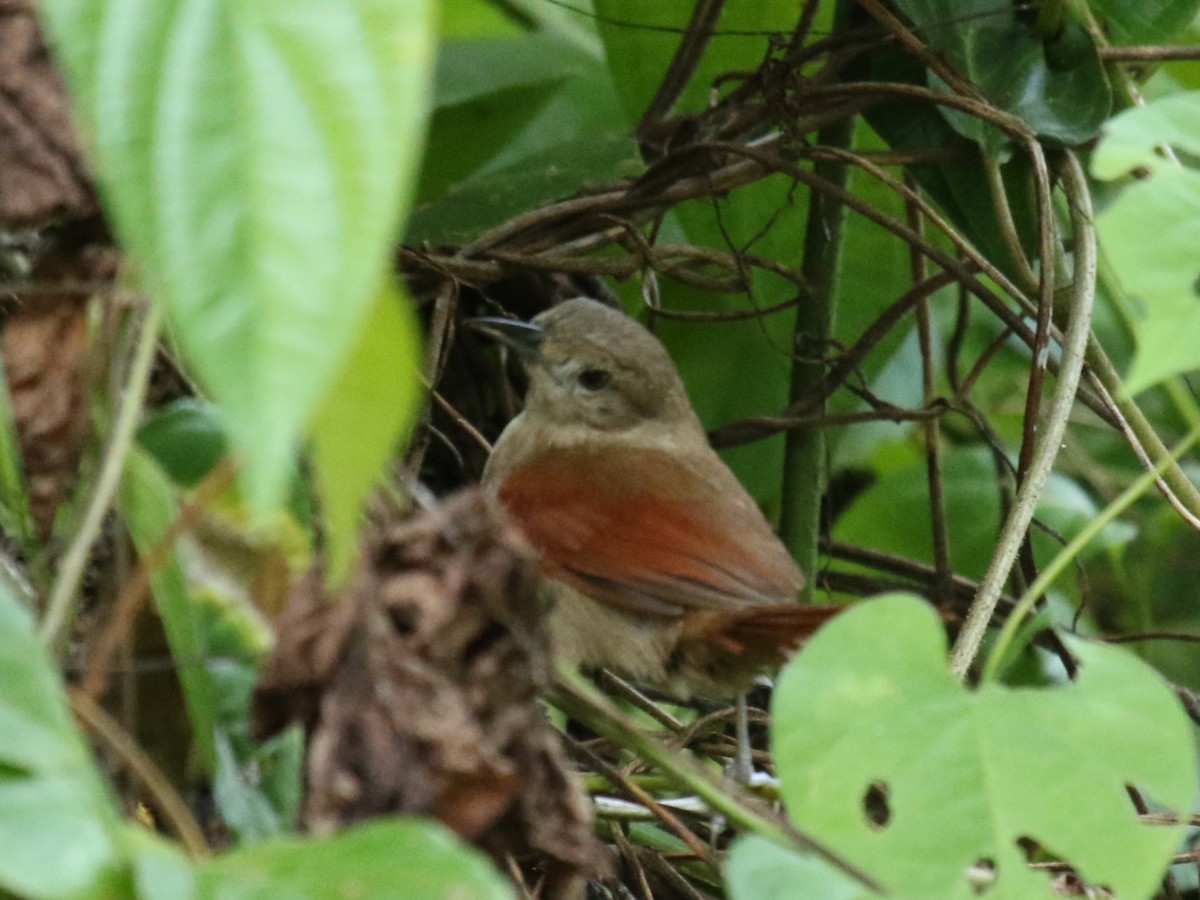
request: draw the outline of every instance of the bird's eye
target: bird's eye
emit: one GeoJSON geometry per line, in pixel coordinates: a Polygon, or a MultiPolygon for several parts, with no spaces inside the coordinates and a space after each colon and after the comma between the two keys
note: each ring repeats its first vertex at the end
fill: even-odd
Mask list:
{"type": "Polygon", "coordinates": [[[584,389],[588,391],[597,391],[607,386],[610,382],[612,377],[611,372],[602,369],[594,368],[591,368],[582,370],[577,377],[578,384],[584,389]]]}

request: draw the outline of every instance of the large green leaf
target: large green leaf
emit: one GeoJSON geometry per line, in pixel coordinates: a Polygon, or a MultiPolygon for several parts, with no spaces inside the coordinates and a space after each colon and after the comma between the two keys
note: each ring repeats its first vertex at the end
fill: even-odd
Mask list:
{"type": "MultiPolygon", "coordinates": [[[[932,530],[925,459],[914,458],[880,474],[876,481],[859,494],[834,526],[834,536],[838,541],[875,548],[927,563],[933,563],[932,530]]],[[[993,554],[1000,525],[1000,500],[995,465],[989,450],[977,445],[946,450],[942,457],[942,484],[953,571],[971,578],[981,578],[993,554]]],[[[1038,521],[1048,525],[1063,540],[1068,540],[1096,516],[1097,506],[1078,484],[1055,472],[1038,504],[1038,521]]],[[[1090,553],[1126,542],[1134,536],[1129,524],[1117,521],[1106,527],[1086,552],[1090,553]]],[[[1060,543],[1038,530],[1034,535],[1034,548],[1051,556],[1060,543]]]]}
{"type": "Polygon", "coordinates": [[[196,872],[199,889],[196,900],[272,900],[283,897],[293,900],[326,900],[333,897],[348,900],[391,900],[398,897],[413,900],[509,900],[513,892],[477,850],[462,845],[443,828],[425,820],[378,820],[322,840],[280,838],[245,847],[200,865],[196,872]]]}
{"type": "Polygon", "coordinates": [[[1161,145],[1173,146],[1193,156],[1200,151],[1200,92],[1190,92],[1121,113],[1105,126],[1105,134],[1093,161],[1093,170],[1099,177],[1113,178],[1139,165],[1154,173],[1125,187],[1118,198],[1098,216],[1097,226],[1104,250],[1127,291],[1145,302],[1146,317],[1136,324],[1137,353],[1125,386],[1130,393],[1138,392],[1171,375],[1200,367],[1200,305],[1197,301],[1200,267],[1195,250],[1200,244],[1200,171],[1167,162],[1155,149],[1161,145]]]}
{"type": "Polygon", "coordinates": [[[1159,147],[1168,146],[1185,151],[1193,157],[1200,156],[1200,91],[1191,91],[1164,97],[1149,104],[1125,110],[1105,123],[1102,138],[1091,158],[1092,173],[1100,179],[1112,179],[1125,174],[1138,167],[1169,170],[1178,167],[1159,152],[1159,147]]]}
{"type": "Polygon", "coordinates": [[[592,136],[533,151],[527,156],[499,168],[489,169],[453,186],[441,198],[415,206],[405,243],[424,241],[434,243],[465,242],[516,214],[573,193],[586,184],[608,181],[637,174],[643,167],[634,141],[624,136],[597,137],[592,136]]]}
{"type": "Polygon", "coordinates": [[[969,692],[948,673],[944,627],[930,607],[912,596],[894,595],[855,606],[819,632],[781,675],[773,702],[773,749],[789,816],[814,836],[869,867],[895,897],[976,897],[967,869],[986,859],[995,875],[987,897],[1022,899],[1046,895],[1047,874],[1028,869],[1024,842],[1030,840],[1072,864],[1089,883],[1106,886],[1122,897],[1150,897],[1182,835],[1182,828],[1142,825],[1124,787],[1132,784],[1175,813],[1184,813],[1197,788],[1191,730],[1174,694],[1154,671],[1121,648],[1071,642],[1082,668],[1077,681],[1055,689],[1015,689],[989,682],[969,692]]]}
{"type": "Polygon", "coordinates": [[[346,576],[356,555],[358,527],[364,501],[382,473],[400,438],[414,422],[421,395],[418,378],[419,346],[418,327],[407,298],[392,290],[381,292],[354,352],[317,413],[312,430],[315,473],[323,504],[325,532],[328,545],[328,576],[335,584],[346,576]]]}
{"type": "MultiPolygon", "coordinates": [[[[944,54],[956,70],[981,89],[994,104],[1019,117],[1038,135],[1074,145],[1092,138],[1111,110],[1111,93],[1095,47],[1083,27],[1070,22],[1059,36],[1047,41],[1010,8],[999,7],[993,0],[898,0],[898,5],[912,20],[929,47],[944,54]]],[[[944,114],[957,130],[995,152],[1003,143],[995,128],[974,117],[946,110],[944,114]]]]}
{"type": "Polygon", "coordinates": [[[418,202],[430,200],[465,178],[503,150],[527,126],[568,78],[576,77],[594,63],[572,47],[550,39],[536,36],[444,41],[439,48],[434,111],[429,133],[425,165],[421,173],[418,202]]]}
{"type": "Polygon", "coordinates": [[[29,614],[0,585],[0,829],[0,894],[34,898],[82,897],[113,877],[122,861],[119,822],[105,788],[93,766],[90,753],[76,729],[64,699],[62,683],[34,633],[29,614]]]}
{"type": "Polygon", "coordinates": [[[333,379],[380,286],[419,154],[432,60],[432,4],[426,0],[398,3],[387,0],[51,0],[42,5],[95,158],[107,206],[122,243],[131,251],[155,300],[163,304],[187,356],[225,413],[231,440],[243,462],[247,498],[260,513],[278,504],[287,488],[295,442],[323,393],[333,379]]]}

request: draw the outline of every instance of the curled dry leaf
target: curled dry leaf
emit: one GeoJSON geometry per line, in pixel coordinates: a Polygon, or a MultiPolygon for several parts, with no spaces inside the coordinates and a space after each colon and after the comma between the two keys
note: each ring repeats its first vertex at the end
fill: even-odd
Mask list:
{"type": "Polygon", "coordinates": [[[431,814],[500,859],[507,854],[539,866],[548,879],[545,896],[567,896],[582,889],[582,878],[607,874],[607,857],[592,832],[590,804],[568,769],[557,736],[537,704],[536,694],[552,675],[533,556],[522,538],[481,493],[472,490],[458,494],[436,509],[405,521],[377,526],[367,538],[364,558],[339,603],[328,602],[319,570],[312,570],[296,587],[278,622],[277,646],[258,683],[253,713],[256,732],[265,737],[292,721],[302,721],[309,734],[305,825],[323,833],[378,813],[431,814]]]}
{"type": "Polygon", "coordinates": [[[97,212],[97,201],[72,122],[66,92],[48,52],[32,5],[0,10],[0,229],[42,228],[54,220],[80,218],[97,212]]]}

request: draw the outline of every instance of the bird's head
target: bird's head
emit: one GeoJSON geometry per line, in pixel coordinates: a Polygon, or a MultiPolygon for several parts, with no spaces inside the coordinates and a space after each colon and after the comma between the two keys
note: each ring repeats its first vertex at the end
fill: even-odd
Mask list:
{"type": "Polygon", "coordinates": [[[531,379],[526,398],[526,414],[548,424],[583,427],[603,432],[621,432],[644,426],[686,427],[690,431],[700,428],[677,369],[661,342],[640,324],[619,311],[587,298],[576,298],[554,306],[528,322],[500,319],[474,320],[476,325],[504,342],[518,353],[531,379]]]}

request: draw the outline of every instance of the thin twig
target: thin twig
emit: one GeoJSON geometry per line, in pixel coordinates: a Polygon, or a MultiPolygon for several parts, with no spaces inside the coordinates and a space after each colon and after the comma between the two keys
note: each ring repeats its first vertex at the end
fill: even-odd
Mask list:
{"type": "Polygon", "coordinates": [[[69,705],[76,718],[134,775],[147,791],[152,803],[174,832],[189,855],[197,858],[209,855],[210,850],[203,831],[188,807],[161,771],[130,735],[102,709],[89,698],[77,690],[70,690],[68,694],[69,705]]]}
{"type": "Polygon", "coordinates": [[[1162,62],[1200,60],[1200,45],[1190,44],[1184,45],[1107,46],[1098,47],[1098,52],[1101,60],[1113,62],[1162,62]]]}
{"type": "Polygon", "coordinates": [[[710,774],[693,761],[636,728],[614,707],[575,673],[561,668],[558,682],[549,693],[549,699],[556,707],[598,733],[613,740],[654,764],[684,788],[697,794],[713,809],[746,829],[785,844],[794,844],[812,852],[872,890],[882,891],[880,885],[858,866],[822,843],[799,832],[774,816],[734,784],[717,784],[710,774]]]}
{"type": "Polygon", "coordinates": [[[151,578],[166,561],[178,538],[192,528],[216,496],[233,482],[236,470],[232,457],[226,457],[197,486],[191,499],[181,507],[175,519],[150,550],[141,560],[133,578],[125,584],[117,598],[103,630],[90,652],[89,657],[80,685],[80,693],[91,701],[98,701],[107,685],[113,655],[132,625],[149,591],[151,578]]]}
{"type": "Polygon", "coordinates": [[[984,677],[990,677],[997,672],[1004,661],[1009,647],[1024,617],[1033,606],[1037,599],[1076,558],[1086,545],[1098,535],[1100,531],[1137,500],[1155,481],[1163,469],[1184,454],[1200,437],[1200,428],[1196,428],[1183,438],[1177,448],[1150,470],[1141,475],[1115,499],[1085,525],[1042,571],[1035,582],[1025,591],[998,636],[985,666],[984,677]]]}
{"type": "Polygon", "coordinates": [[[122,392],[120,406],[105,453],[101,469],[83,519],[61,563],[58,577],[54,584],[40,631],[42,642],[53,649],[58,645],[71,616],[81,579],[88,563],[92,546],[99,536],[105,518],[116,494],[124,468],[125,460],[132,446],[151,374],[162,320],[159,306],[151,304],[144,315],[125,387],[122,392]]]}
{"type": "Polygon", "coordinates": [[[701,840],[674,814],[632,779],[605,761],[589,748],[577,742],[567,741],[568,750],[588,763],[614,787],[620,789],[630,798],[645,807],[671,832],[690,848],[696,857],[703,860],[715,869],[719,870],[719,861],[710,848],[701,840]]]}
{"type": "MultiPolygon", "coordinates": [[[[1064,178],[1072,213],[1072,245],[1074,268],[1068,326],[1062,348],[1057,384],[1026,478],[1021,484],[997,542],[997,549],[981,584],[980,590],[951,652],[950,667],[959,678],[964,678],[979,652],[988,625],[994,615],[999,596],[1030,525],[1062,441],[1082,372],[1090,330],[1095,293],[1096,259],[1095,233],[1086,178],[1078,160],[1067,152],[1064,178]]],[[[1012,614],[1004,627],[1014,627],[1021,617],[1012,614]]]]}
{"type": "MultiPolygon", "coordinates": [[[[943,594],[948,592],[952,575],[940,449],[941,437],[939,417],[924,420],[923,426],[926,472],[930,504],[932,544],[937,581],[935,588],[936,604],[940,606],[943,594]]],[[[926,294],[920,298],[916,311],[918,340],[921,358],[923,402],[926,408],[932,407],[937,399],[935,392],[932,328],[929,298],[926,294]]],[[[910,267],[914,284],[920,284],[927,279],[926,258],[914,248],[910,247],[910,267]]],[[[911,201],[906,206],[910,227],[915,233],[924,235],[924,224],[920,209],[911,201]]]]}
{"type": "Polygon", "coordinates": [[[639,139],[645,141],[653,135],[662,120],[668,113],[687,85],[696,69],[713,34],[724,5],[724,0],[697,0],[685,31],[666,72],[659,82],[658,88],[639,121],[636,132],[639,139]]]}

